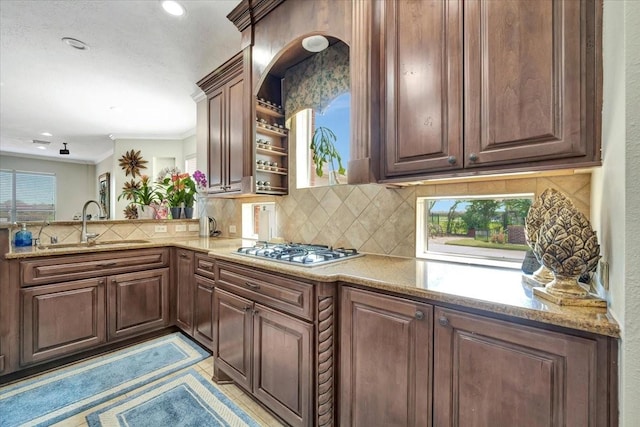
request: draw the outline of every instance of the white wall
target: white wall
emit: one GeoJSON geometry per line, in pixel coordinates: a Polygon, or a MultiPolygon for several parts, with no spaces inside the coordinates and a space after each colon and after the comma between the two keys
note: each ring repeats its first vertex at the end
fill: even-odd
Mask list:
{"type": "Polygon", "coordinates": [[[90,199],[97,199],[97,181],[95,173],[95,166],[90,164],[82,164],[69,162],[55,161],[34,158],[15,156],[4,153],[0,157],[0,168],[3,169],[52,173],[56,174],[56,220],[72,220],[74,215],[82,211],[83,204],[90,199]]]}
{"type": "MultiPolygon", "coordinates": [[[[145,140],[141,139],[127,140],[124,139],[120,140],[116,140],[113,159],[113,172],[114,186],[113,190],[115,202],[115,214],[114,219],[124,219],[123,211],[127,204],[126,200],[123,199],[118,202],[117,198],[121,193],[124,182],[131,180],[131,175],[126,176],[124,171],[119,165],[119,160],[124,154],[132,149],[137,152],[139,150],[143,159],[148,161],[147,168],[142,170],[142,174],[149,175],[151,179],[155,181],[154,168],[153,162],[154,158],[175,158],[175,165],[182,170],[184,169],[183,144],[183,140],[145,140]]],[[[141,178],[136,177],[137,181],[141,178]]]]}
{"type": "MultiPolygon", "coordinates": [[[[183,139],[182,147],[183,153],[183,158],[185,159],[189,156],[197,154],[197,138],[195,133],[190,136],[183,139]]],[[[199,168],[202,164],[198,161],[199,168]]],[[[184,169],[184,161],[181,168],[184,169]]]]}
{"type": "Polygon", "coordinates": [[[197,102],[196,140],[197,154],[197,160],[198,168],[202,171],[208,171],[208,108],[207,99],[205,98],[197,102]]]}
{"type": "Polygon", "coordinates": [[[640,2],[628,1],[606,0],[604,4],[603,31],[603,167],[592,174],[591,213],[592,224],[599,233],[602,257],[610,264],[610,288],[609,292],[610,310],[621,326],[621,334],[619,362],[619,405],[621,426],[637,426],[640,419],[640,407],[637,403],[640,399],[640,311],[636,309],[640,303],[640,239],[640,226],[636,216],[640,209],[640,155],[638,123],[638,112],[640,108],[640,81],[637,68],[640,55],[640,2]]]}

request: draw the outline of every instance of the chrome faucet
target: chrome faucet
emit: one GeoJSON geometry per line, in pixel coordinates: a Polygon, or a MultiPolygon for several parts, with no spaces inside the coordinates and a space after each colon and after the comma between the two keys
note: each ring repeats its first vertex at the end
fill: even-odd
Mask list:
{"type": "Polygon", "coordinates": [[[50,225],[50,222],[45,218],[39,230],[35,245],[38,246],[42,245],[41,244],[41,234],[43,230],[45,227],[50,225]]]}
{"type": "Polygon", "coordinates": [[[86,211],[89,204],[94,203],[99,207],[100,215],[102,215],[102,207],[97,201],[93,200],[88,200],[84,205],[82,211],[82,223],[81,238],[80,243],[87,243],[90,239],[94,239],[98,237],[99,233],[87,233],[87,216],[86,211]]]}

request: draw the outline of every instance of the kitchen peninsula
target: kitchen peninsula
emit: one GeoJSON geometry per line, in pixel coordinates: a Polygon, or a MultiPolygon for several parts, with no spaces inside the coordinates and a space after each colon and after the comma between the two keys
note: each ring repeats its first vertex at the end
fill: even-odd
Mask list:
{"type": "Polygon", "coordinates": [[[468,407],[489,416],[494,405],[470,394],[470,384],[500,393],[492,381],[512,381],[517,390],[498,397],[523,406],[523,413],[547,421],[567,417],[567,425],[613,425],[616,415],[616,369],[618,326],[607,312],[555,306],[533,297],[518,271],[478,267],[371,254],[326,265],[309,268],[241,256],[236,249],[249,243],[238,239],[214,239],[184,236],[95,247],[9,250],[5,239],[2,266],[2,333],[0,344],[4,374],[92,349],[177,326],[213,352],[219,379],[231,378],[290,425],[348,425],[354,419],[378,417],[430,416],[447,424],[452,416],[469,416],[468,407]],[[78,348],[78,336],[56,348],[53,339],[68,338],[43,324],[39,331],[35,314],[47,316],[59,301],[51,295],[80,296],[95,309],[88,311],[93,328],[81,329],[85,335],[96,334],[78,348]],[[393,408],[375,410],[357,396],[365,382],[370,384],[370,399],[393,401],[393,408]],[[260,367],[284,369],[294,374],[295,384],[267,380],[273,372],[256,371],[260,367]],[[261,363],[236,364],[233,356],[239,347],[252,350],[261,363]],[[253,324],[241,341],[226,334],[224,327],[253,324]],[[274,355],[264,343],[266,339],[300,344],[281,348],[274,355]],[[370,364],[382,360],[392,361],[383,371],[370,364]],[[536,401],[549,394],[554,397],[541,409],[536,401]],[[466,402],[464,407],[451,407],[455,399],[466,402]],[[389,383],[399,384],[390,396],[389,383]],[[245,384],[237,379],[240,374],[247,376],[245,384]],[[368,354],[372,358],[362,359],[357,354],[368,354]],[[58,286],[60,293],[47,292],[58,286]]]}

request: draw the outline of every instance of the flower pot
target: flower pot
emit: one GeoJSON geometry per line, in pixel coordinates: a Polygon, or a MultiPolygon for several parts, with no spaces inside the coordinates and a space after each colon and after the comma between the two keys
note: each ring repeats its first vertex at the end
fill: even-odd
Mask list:
{"type": "Polygon", "coordinates": [[[194,207],[184,207],[184,215],[186,219],[191,219],[193,216],[194,207]]]}
{"type": "Polygon", "coordinates": [[[148,205],[140,205],[138,211],[138,219],[154,219],[155,217],[155,213],[156,213],[154,208],[148,205]]]}
{"type": "Polygon", "coordinates": [[[181,215],[182,208],[180,207],[170,207],[171,214],[173,219],[180,219],[181,215]]]}

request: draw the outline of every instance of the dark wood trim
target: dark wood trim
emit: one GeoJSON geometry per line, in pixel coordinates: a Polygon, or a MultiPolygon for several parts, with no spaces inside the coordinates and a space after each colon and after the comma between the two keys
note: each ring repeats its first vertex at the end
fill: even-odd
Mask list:
{"type": "Polygon", "coordinates": [[[337,415],[337,406],[336,397],[337,389],[338,343],[338,305],[336,288],[334,284],[317,284],[317,312],[315,337],[316,359],[317,365],[315,369],[316,381],[316,426],[321,427],[336,425],[337,415]]]}
{"type": "Polygon", "coordinates": [[[349,174],[348,179],[350,184],[368,183],[377,181],[378,173],[377,162],[380,138],[379,133],[380,79],[378,66],[380,59],[379,44],[374,42],[379,37],[374,27],[374,12],[375,6],[373,0],[361,0],[352,2],[352,43],[350,49],[351,105],[351,158],[348,165],[349,174]]]}
{"type": "Polygon", "coordinates": [[[233,9],[226,17],[242,32],[251,25],[256,23],[286,0],[243,0],[240,4],[233,9]]]}
{"type": "Polygon", "coordinates": [[[237,54],[196,83],[205,93],[209,93],[217,89],[227,83],[228,80],[232,78],[237,74],[243,72],[243,67],[244,53],[240,52],[237,54]]]}

